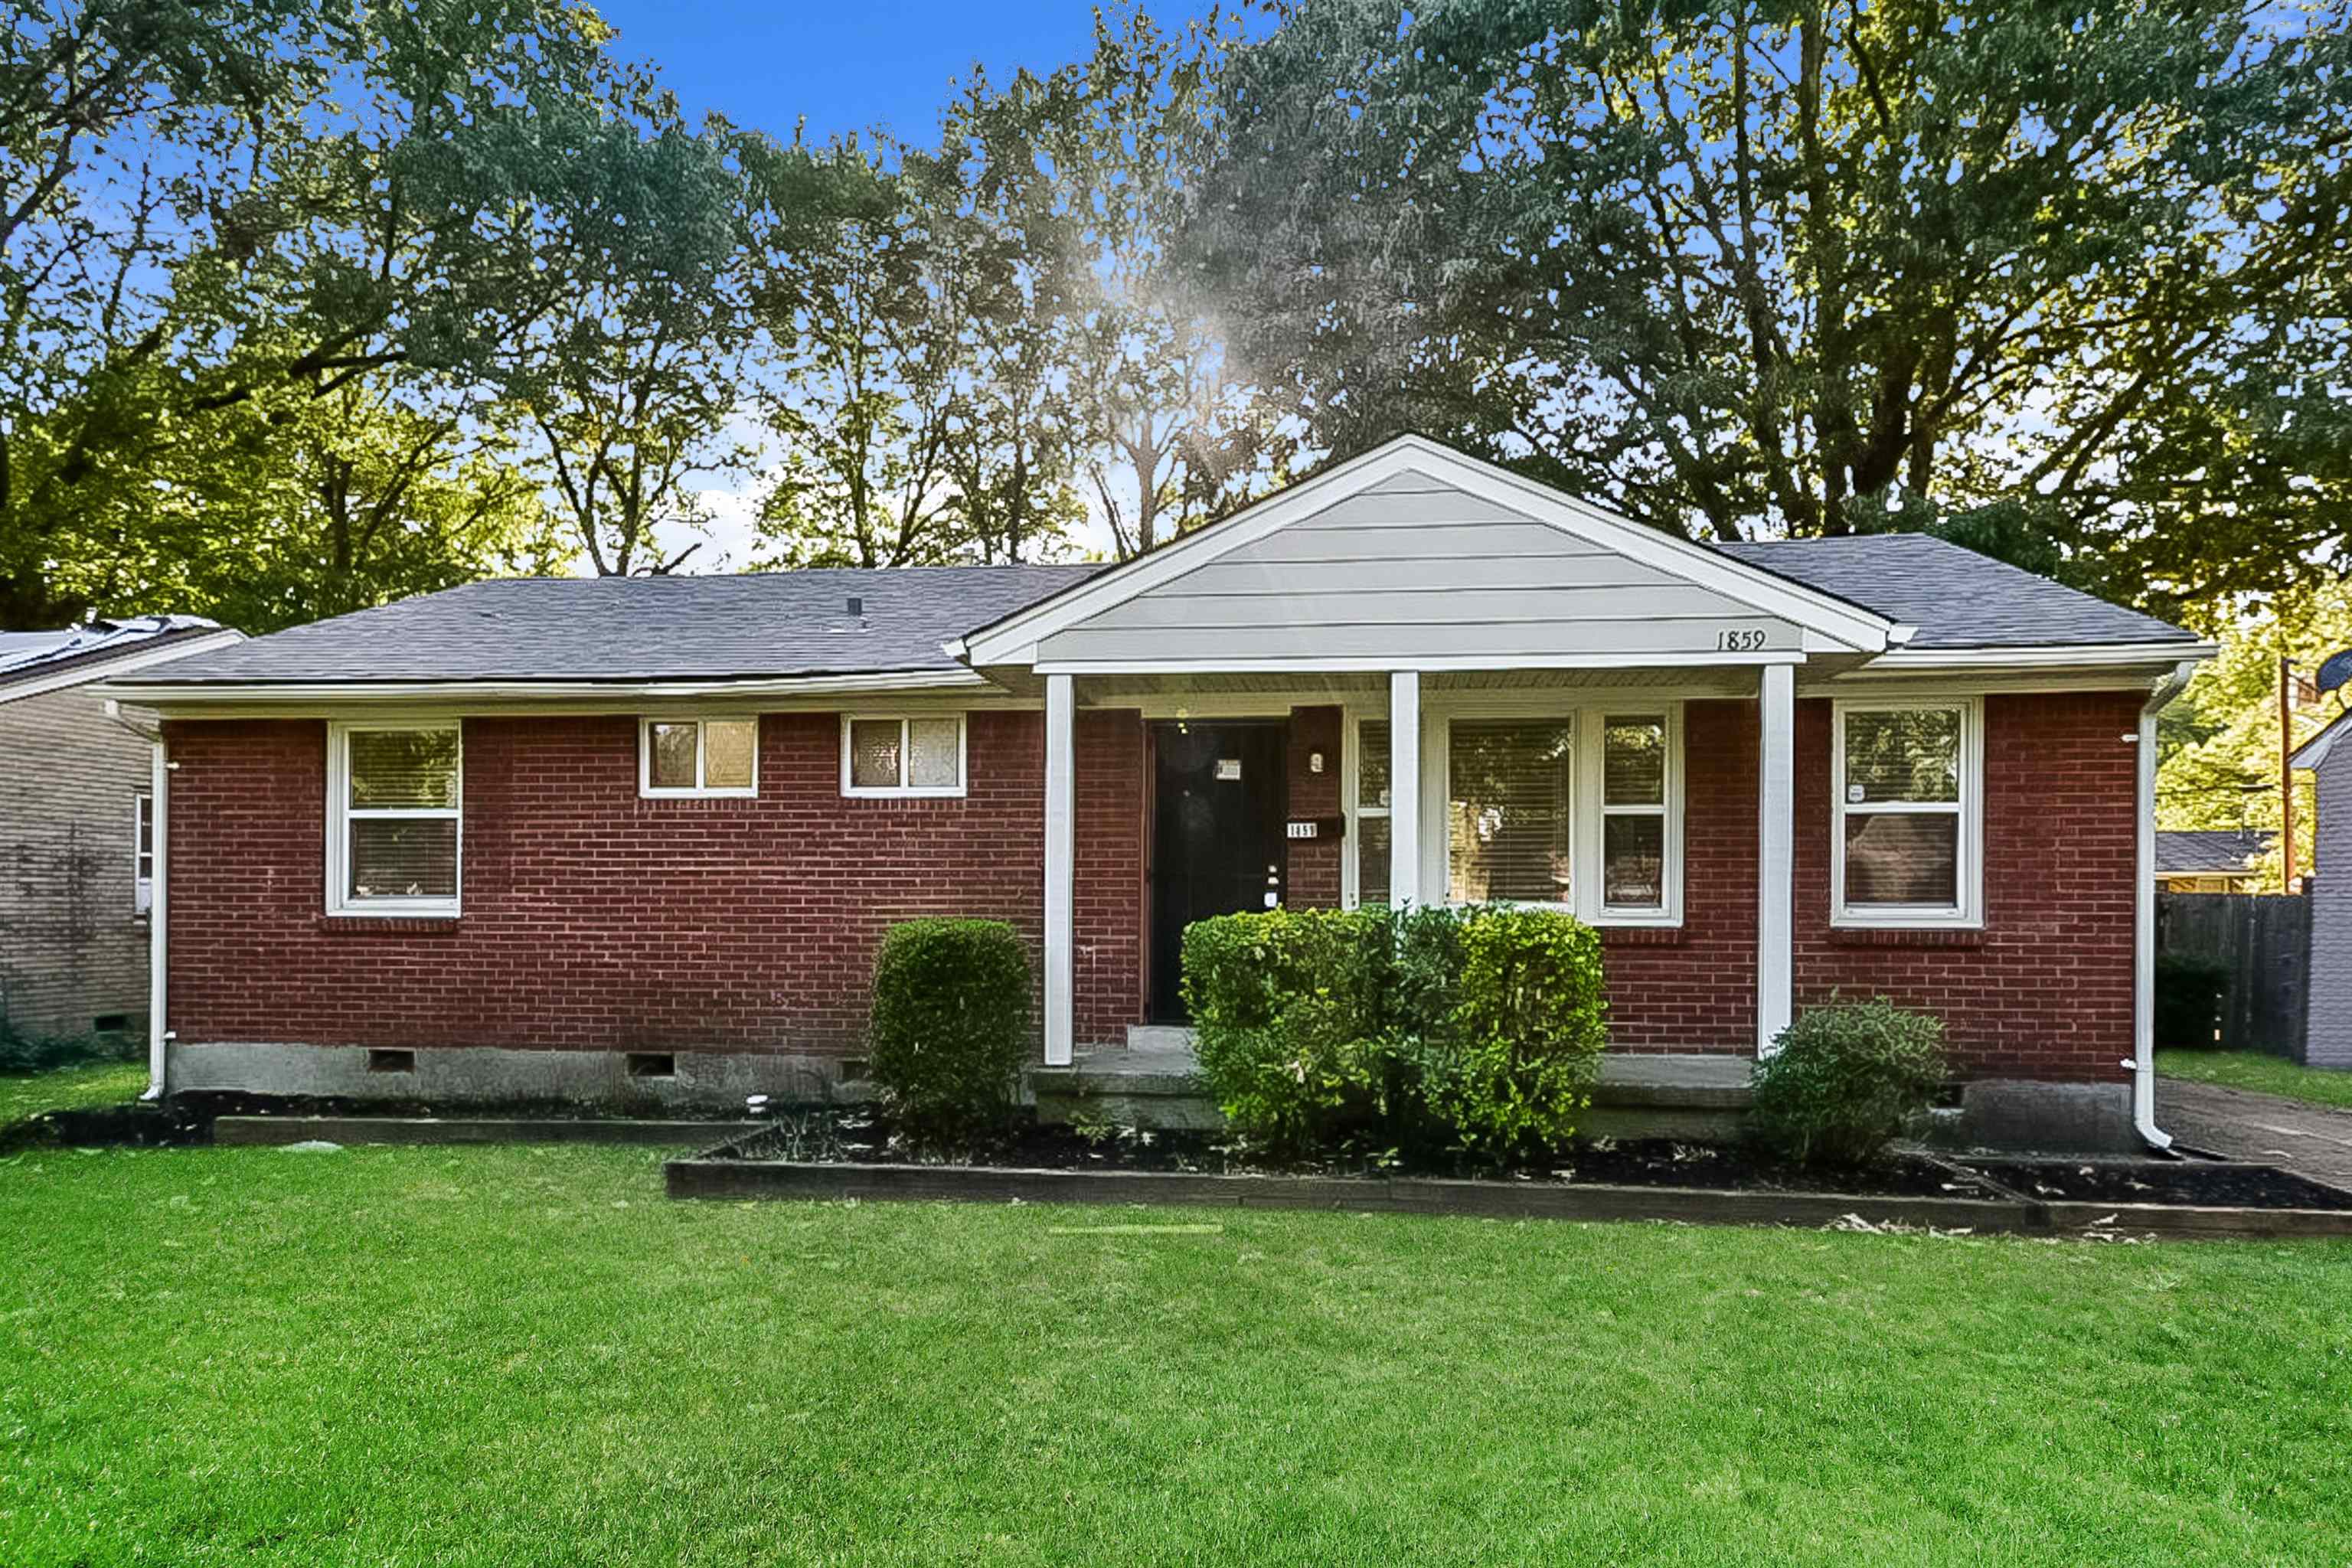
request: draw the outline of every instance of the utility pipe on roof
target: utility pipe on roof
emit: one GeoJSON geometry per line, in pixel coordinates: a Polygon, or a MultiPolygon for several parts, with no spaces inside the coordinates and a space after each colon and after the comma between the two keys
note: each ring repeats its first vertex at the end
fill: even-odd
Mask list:
{"type": "Polygon", "coordinates": [[[2141,710],[2137,737],[2137,879],[2135,897],[2135,942],[2134,1058],[2124,1064],[2133,1070],[2133,1117],[2136,1129],[2146,1142],[2158,1151],[2168,1149],[2174,1140],[2156,1125],[2154,1048],[2154,977],[2156,938],[2156,779],[2158,764],[2157,724],[2159,712],[2179,695],[2196,671],[2196,663],[2185,660],[2160,680],[2141,710]]]}

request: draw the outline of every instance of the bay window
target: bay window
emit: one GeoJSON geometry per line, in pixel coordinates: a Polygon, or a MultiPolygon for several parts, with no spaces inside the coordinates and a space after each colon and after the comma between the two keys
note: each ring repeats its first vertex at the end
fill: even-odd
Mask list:
{"type": "Polygon", "coordinates": [[[339,723],[329,726],[327,907],[332,914],[451,916],[459,912],[462,744],[460,725],[455,720],[436,722],[339,723]]]}
{"type": "Polygon", "coordinates": [[[1974,925],[1979,921],[1980,709],[1972,700],[1838,702],[1832,742],[1832,859],[1833,920],[1848,925],[1974,925]]]}

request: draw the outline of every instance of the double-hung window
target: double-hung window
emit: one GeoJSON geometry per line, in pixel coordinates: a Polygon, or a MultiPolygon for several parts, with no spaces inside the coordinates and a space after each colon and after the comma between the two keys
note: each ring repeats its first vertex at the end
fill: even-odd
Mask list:
{"type": "Polygon", "coordinates": [[[404,916],[450,916],[458,913],[460,888],[462,738],[459,723],[452,721],[331,724],[329,741],[328,908],[331,913],[404,916]]]}
{"type": "MultiPolygon", "coordinates": [[[[1673,925],[1681,920],[1679,715],[1674,705],[1634,705],[1551,710],[1533,714],[1433,714],[1433,766],[1424,771],[1425,786],[1439,792],[1427,818],[1443,847],[1444,887],[1428,890],[1450,903],[1509,902],[1560,907],[1596,923],[1673,925]]],[[[1358,722],[1350,833],[1357,902],[1386,903],[1390,887],[1390,726],[1370,719],[1358,722]]]]}
{"type": "Polygon", "coordinates": [[[1832,853],[1833,918],[1840,924],[1869,926],[1974,925],[1980,920],[1981,710],[1973,700],[1839,702],[1834,712],[1832,853]]]}
{"type": "Polygon", "coordinates": [[[961,713],[937,715],[845,715],[843,720],[841,772],[843,795],[854,797],[950,797],[966,794],[965,721],[961,713]]]}
{"type": "Polygon", "coordinates": [[[748,718],[672,719],[645,718],[640,721],[640,795],[645,797],[750,797],[757,795],[758,720],[748,718]]]}

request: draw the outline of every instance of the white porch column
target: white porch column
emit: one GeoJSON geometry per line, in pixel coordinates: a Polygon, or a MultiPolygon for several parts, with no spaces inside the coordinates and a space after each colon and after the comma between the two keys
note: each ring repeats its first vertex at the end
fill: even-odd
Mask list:
{"type": "Polygon", "coordinates": [[[1789,664],[1764,666],[1761,678],[1757,982],[1758,1051],[1759,1057],[1773,1054],[1775,1039],[1792,1019],[1794,718],[1793,701],[1794,668],[1789,664]]]}
{"type": "Polygon", "coordinates": [[[1045,679],[1045,1057],[1048,1066],[1066,1066],[1072,1061],[1074,1026],[1074,949],[1075,832],[1074,689],[1072,676],[1054,673],[1045,679]]]}
{"type": "Polygon", "coordinates": [[[1421,712],[1419,671],[1399,670],[1390,675],[1391,901],[1400,907],[1423,905],[1421,836],[1421,712]]]}

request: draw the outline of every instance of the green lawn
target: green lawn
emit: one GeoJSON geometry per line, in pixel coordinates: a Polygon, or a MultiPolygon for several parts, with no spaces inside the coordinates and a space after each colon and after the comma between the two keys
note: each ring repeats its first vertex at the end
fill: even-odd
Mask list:
{"type": "Polygon", "coordinates": [[[2345,1563],[2352,1506],[2352,1245],[2212,1243],[2160,1247],[1233,1212],[927,1205],[668,1204],[650,1152],[545,1149],[33,1152],[0,1165],[0,1563],[542,1564],[1687,1563],[2345,1563]],[[1069,1227],[1182,1224],[1210,1234],[1065,1234],[1069,1227]]]}
{"type": "Polygon", "coordinates": [[[137,1099],[149,1086],[149,1070],[145,1062],[108,1061],[80,1065],[27,1076],[0,1075],[0,1129],[47,1110],[95,1108],[120,1104],[137,1099]]]}
{"type": "Polygon", "coordinates": [[[2280,1058],[2251,1052],[2169,1050],[2157,1053],[2157,1068],[2160,1075],[2286,1097],[2320,1105],[2352,1108],[2352,1073],[2306,1068],[2280,1058]]]}

